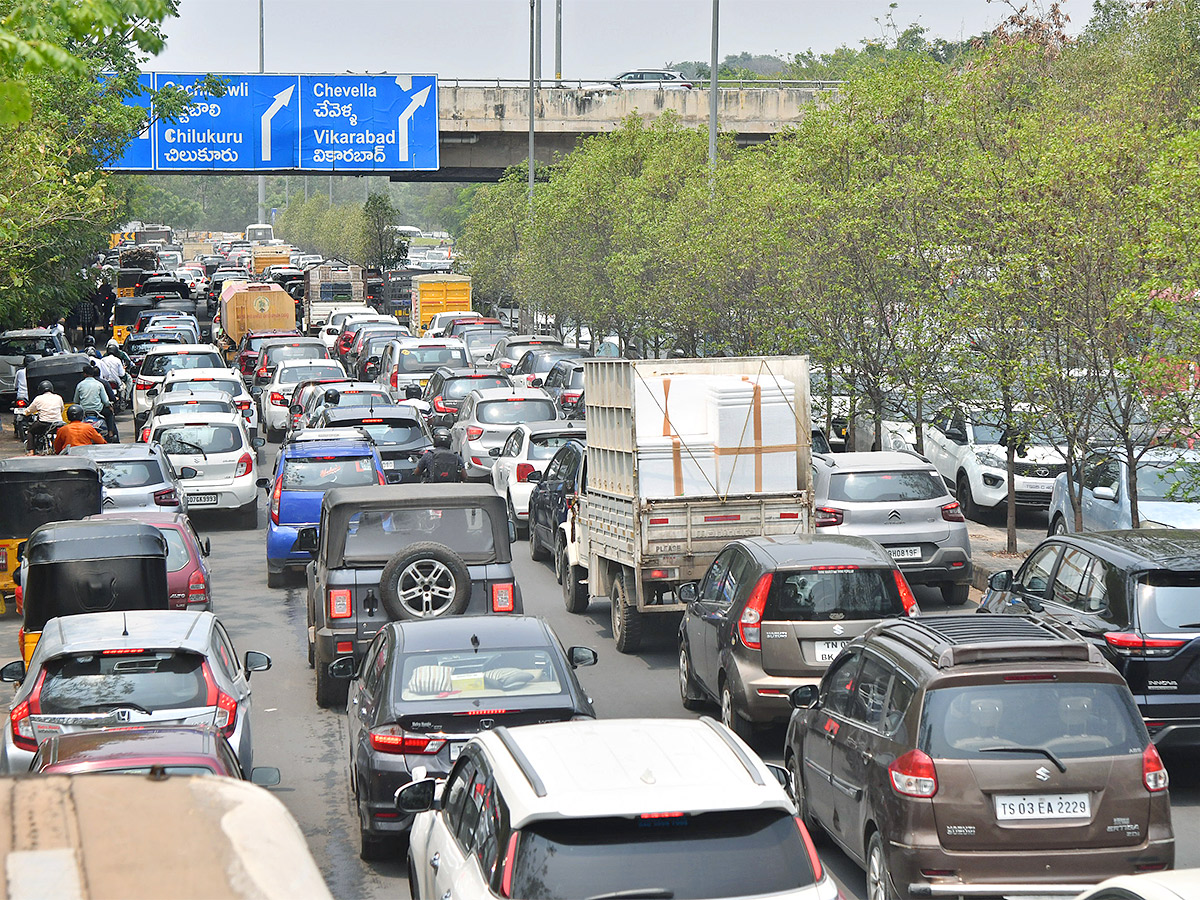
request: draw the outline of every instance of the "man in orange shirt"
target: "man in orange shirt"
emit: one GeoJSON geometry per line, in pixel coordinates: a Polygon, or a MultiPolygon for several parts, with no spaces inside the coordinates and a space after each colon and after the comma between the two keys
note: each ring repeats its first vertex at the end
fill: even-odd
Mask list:
{"type": "Polygon", "coordinates": [[[53,449],[55,454],[60,454],[66,447],[94,444],[106,444],[105,440],[91,424],[83,421],[84,411],[82,407],[77,404],[73,404],[67,408],[68,423],[60,427],[56,434],[53,449]]]}

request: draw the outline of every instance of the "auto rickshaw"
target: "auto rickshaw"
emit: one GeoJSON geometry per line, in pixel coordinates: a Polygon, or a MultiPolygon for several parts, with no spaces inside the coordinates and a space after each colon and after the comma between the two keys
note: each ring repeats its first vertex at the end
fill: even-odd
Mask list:
{"type": "Polygon", "coordinates": [[[137,321],[139,313],[146,310],[155,308],[155,304],[149,297],[130,297],[118,299],[113,312],[113,337],[119,344],[123,343],[137,321]]]}
{"type": "Polygon", "coordinates": [[[130,298],[134,296],[137,287],[146,273],[143,269],[132,267],[122,267],[117,270],[116,277],[116,293],[118,298],[130,298]]]}
{"type": "Polygon", "coordinates": [[[85,370],[92,360],[84,354],[73,353],[69,354],[59,354],[34,360],[26,370],[27,383],[30,387],[31,398],[37,395],[39,385],[44,381],[49,381],[54,387],[54,391],[68,404],[72,401],[77,385],[86,377],[85,370]]]}
{"type": "Polygon", "coordinates": [[[99,612],[168,609],[167,542],[161,531],[154,526],[127,520],[64,521],[48,523],[36,529],[24,544],[19,580],[23,593],[23,623],[18,637],[23,659],[27,667],[46,622],[55,617],[99,612]]]}
{"type": "Polygon", "coordinates": [[[11,574],[19,565],[18,548],[34,530],[48,522],[78,519],[102,512],[102,490],[99,467],[91,459],[73,456],[0,458],[0,554],[0,615],[7,611],[6,598],[15,595],[15,583],[11,574]]]}

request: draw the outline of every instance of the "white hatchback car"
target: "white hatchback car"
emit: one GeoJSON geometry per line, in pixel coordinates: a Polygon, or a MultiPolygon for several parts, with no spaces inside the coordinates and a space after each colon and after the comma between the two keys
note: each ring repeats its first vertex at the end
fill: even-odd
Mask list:
{"type": "Polygon", "coordinates": [[[169,394],[156,397],[149,414],[136,438],[139,442],[148,442],[157,419],[161,417],[185,413],[193,417],[198,414],[217,413],[237,413],[232,400],[226,393],[214,391],[199,392],[176,391],[169,394]]]}
{"type": "Polygon", "coordinates": [[[156,399],[174,393],[219,392],[228,395],[234,407],[242,414],[251,437],[257,436],[259,425],[259,413],[239,373],[229,368],[179,369],[168,374],[159,388],[148,391],[146,396],[156,399]]]}
{"type": "Polygon", "coordinates": [[[586,440],[586,433],[582,421],[577,428],[570,422],[554,423],[524,423],[517,426],[500,449],[495,447],[488,453],[496,458],[491,471],[492,483],[498,495],[506,499],[510,521],[515,523],[519,539],[527,534],[530,495],[536,484],[528,479],[535,473],[542,474],[560,446],[570,440],[586,440]]]}
{"type": "Polygon", "coordinates": [[[148,414],[154,399],[147,392],[158,387],[172,371],[179,369],[222,368],[225,364],[218,350],[210,344],[160,344],[148,351],[134,381],[133,400],[134,425],[140,429],[148,414]]]}
{"type": "Polygon", "coordinates": [[[839,890],[815,852],[813,843],[775,771],[721,724],[704,717],[698,720],[613,719],[563,722],[486,730],[467,742],[445,782],[421,778],[397,790],[400,814],[415,814],[409,838],[408,868],[413,897],[502,897],[644,897],[773,898],[836,900],[839,890]]]}
{"type": "Polygon", "coordinates": [[[190,512],[207,509],[237,510],[243,528],[257,527],[258,470],[256,449],[265,443],[263,438],[249,438],[242,414],[183,414],[158,417],[149,439],[161,444],[176,471],[182,473],[184,466],[194,469],[197,475],[181,480],[190,512]]]}
{"type": "Polygon", "coordinates": [[[251,392],[257,399],[260,410],[260,418],[267,440],[278,440],[286,430],[290,418],[289,405],[295,386],[302,382],[317,379],[343,379],[347,376],[341,363],[327,359],[303,359],[299,360],[283,360],[275,370],[267,384],[254,387],[251,392]]]}

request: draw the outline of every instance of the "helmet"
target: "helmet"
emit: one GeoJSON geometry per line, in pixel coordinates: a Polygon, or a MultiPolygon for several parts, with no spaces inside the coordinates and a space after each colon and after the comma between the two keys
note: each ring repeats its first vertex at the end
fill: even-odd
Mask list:
{"type": "Polygon", "coordinates": [[[451,434],[450,430],[444,427],[438,427],[433,430],[432,437],[433,446],[448,449],[451,444],[451,434]]]}
{"type": "Polygon", "coordinates": [[[85,344],[89,347],[94,347],[96,342],[94,336],[89,335],[86,339],[85,344]]]}
{"type": "Polygon", "coordinates": [[[75,404],[71,404],[67,409],[67,417],[69,421],[75,422],[82,421],[84,416],[84,411],[81,405],[75,404]]]}
{"type": "Polygon", "coordinates": [[[85,354],[90,358],[97,358],[98,354],[94,346],[90,346],[86,348],[85,354]]]}
{"type": "Polygon", "coordinates": [[[53,392],[54,386],[52,382],[47,380],[43,381],[39,384],[39,392],[44,393],[53,392]]]}
{"type": "Polygon", "coordinates": [[[38,360],[40,357],[33,355],[26,355],[23,360],[23,364],[26,368],[32,363],[38,360]]]}
{"type": "Polygon", "coordinates": [[[115,338],[110,338],[105,346],[109,349],[119,349],[119,344],[115,338]]]}
{"type": "Polygon", "coordinates": [[[340,392],[332,387],[326,390],[324,397],[324,402],[329,405],[338,405],[340,398],[340,392]]]}

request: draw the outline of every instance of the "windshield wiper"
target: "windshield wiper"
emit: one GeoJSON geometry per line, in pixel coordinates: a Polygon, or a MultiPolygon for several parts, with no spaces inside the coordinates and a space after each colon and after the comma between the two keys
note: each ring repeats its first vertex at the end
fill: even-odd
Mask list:
{"type": "Polygon", "coordinates": [[[179,446],[188,447],[192,448],[203,456],[206,462],[207,460],[207,455],[202,447],[191,442],[176,438],[174,443],[179,446]]]}
{"type": "Polygon", "coordinates": [[[1046,748],[1038,747],[1010,746],[997,746],[991,747],[980,748],[978,752],[984,753],[999,752],[1006,752],[1010,753],[1021,752],[1025,752],[1042,754],[1047,758],[1058,768],[1061,773],[1065,773],[1066,769],[1065,765],[1053,752],[1046,748]]]}
{"type": "Polygon", "coordinates": [[[592,895],[585,900],[643,900],[670,900],[675,896],[672,890],[664,888],[634,888],[592,895]]]}

